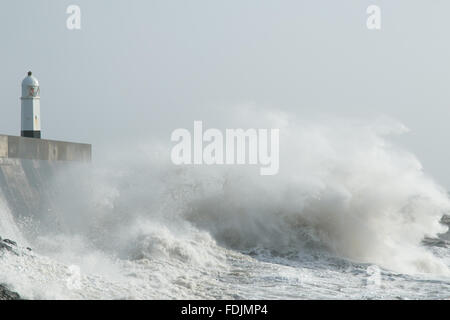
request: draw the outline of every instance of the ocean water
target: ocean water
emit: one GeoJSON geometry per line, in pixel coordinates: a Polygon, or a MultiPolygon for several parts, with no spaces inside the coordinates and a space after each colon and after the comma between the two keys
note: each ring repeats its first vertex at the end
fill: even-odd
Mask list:
{"type": "Polygon", "coordinates": [[[0,199],[0,236],[18,241],[17,253],[0,252],[0,280],[25,298],[35,299],[450,299],[450,250],[447,246],[448,227],[441,219],[450,212],[450,200],[445,189],[429,176],[414,155],[391,142],[390,135],[405,131],[402,125],[386,120],[372,122],[334,121],[326,123],[302,122],[270,114],[259,127],[276,126],[280,128],[280,173],[275,176],[259,176],[259,167],[195,166],[179,167],[167,162],[165,147],[156,144],[142,145],[128,158],[124,152],[98,160],[89,167],[74,167],[56,176],[52,212],[38,212],[34,218],[14,218],[4,199],[0,199]]]}

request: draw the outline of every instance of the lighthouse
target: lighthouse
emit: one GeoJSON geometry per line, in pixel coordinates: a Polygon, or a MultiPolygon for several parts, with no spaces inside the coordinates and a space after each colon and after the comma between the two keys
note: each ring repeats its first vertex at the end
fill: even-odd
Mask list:
{"type": "Polygon", "coordinates": [[[21,110],[21,137],[36,138],[41,139],[40,109],[40,92],[39,83],[37,79],[33,76],[31,70],[27,76],[22,82],[21,110]]]}
{"type": "Polygon", "coordinates": [[[28,169],[23,172],[19,172],[28,166],[33,171],[36,167],[37,163],[30,163],[29,160],[44,161],[66,161],[89,162],[91,161],[92,148],[90,144],[45,139],[41,139],[40,112],[40,89],[38,80],[34,77],[30,71],[27,76],[22,82],[21,107],[21,136],[15,136],[5,135],[0,133],[0,190],[2,186],[2,178],[5,173],[3,166],[17,165],[19,171],[8,171],[14,176],[18,175],[23,176],[27,176],[28,169]]]}

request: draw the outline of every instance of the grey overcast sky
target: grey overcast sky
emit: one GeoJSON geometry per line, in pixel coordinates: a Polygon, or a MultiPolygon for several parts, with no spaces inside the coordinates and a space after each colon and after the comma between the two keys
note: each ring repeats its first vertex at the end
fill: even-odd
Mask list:
{"type": "Polygon", "coordinates": [[[380,115],[387,115],[403,123],[412,130],[400,141],[421,160],[426,171],[446,187],[450,189],[450,125],[450,1],[446,0],[291,0],[126,0],[2,0],[0,7],[0,133],[16,135],[20,132],[20,83],[29,69],[40,80],[43,138],[87,142],[95,146],[135,137],[157,136],[169,138],[173,129],[190,125],[194,119],[204,119],[213,114],[216,107],[250,102],[263,106],[271,106],[301,115],[315,112],[370,119],[380,115]],[[372,4],[380,5],[382,12],[382,30],[370,32],[366,27],[366,8],[372,4]],[[66,9],[71,3],[81,7],[81,30],[70,31],[66,27],[66,9]]]}

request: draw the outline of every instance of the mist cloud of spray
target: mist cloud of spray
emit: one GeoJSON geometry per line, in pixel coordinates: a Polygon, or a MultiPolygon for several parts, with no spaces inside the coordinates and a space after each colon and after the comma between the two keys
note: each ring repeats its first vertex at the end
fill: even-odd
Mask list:
{"type": "MultiPolygon", "coordinates": [[[[221,259],[213,254],[214,243],[235,250],[262,248],[281,255],[314,250],[319,250],[352,260],[374,263],[387,268],[409,273],[421,272],[448,273],[448,267],[421,245],[424,236],[434,236],[447,230],[439,221],[450,208],[446,192],[427,175],[414,155],[389,142],[389,135],[405,132],[405,128],[394,121],[383,119],[372,122],[338,119],[315,121],[299,120],[275,111],[263,112],[241,107],[233,116],[222,121],[229,128],[249,127],[280,128],[280,173],[275,176],[260,176],[255,166],[174,166],[169,159],[171,146],[169,142],[153,142],[137,147],[128,159],[124,152],[110,153],[109,161],[95,162],[90,169],[76,168],[70,173],[73,183],[58,191],[55,201],[59,232],[78,236],[89,240],[90,245],[97,250],[109,252],[125,259],[158,258],[177,259],[185,263],[218,265],[221,259]]],[[[68,179],[66,171],[56,178],[60,182],[68,179]]]]}

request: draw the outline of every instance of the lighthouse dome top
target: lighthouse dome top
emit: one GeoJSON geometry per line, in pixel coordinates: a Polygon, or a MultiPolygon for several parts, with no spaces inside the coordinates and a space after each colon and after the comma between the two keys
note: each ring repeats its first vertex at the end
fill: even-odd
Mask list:
{"type": "Polygon", "coordinates": [[[24,87],[33,86],[39,86],[39,83],[37,79],[33,76],[31,70],[30,72],[29,70],[28,75],[22,82],[22,86],[24,87]]]}
{"type": "Polygon", "coordinates": [[[39,82],[38,81],[32,74],[31,72],[32,71],[28,72],[28,76],[22,81],[22,98],[25,99],[35,98],[39,98],[40,94],[39,82]]]}

